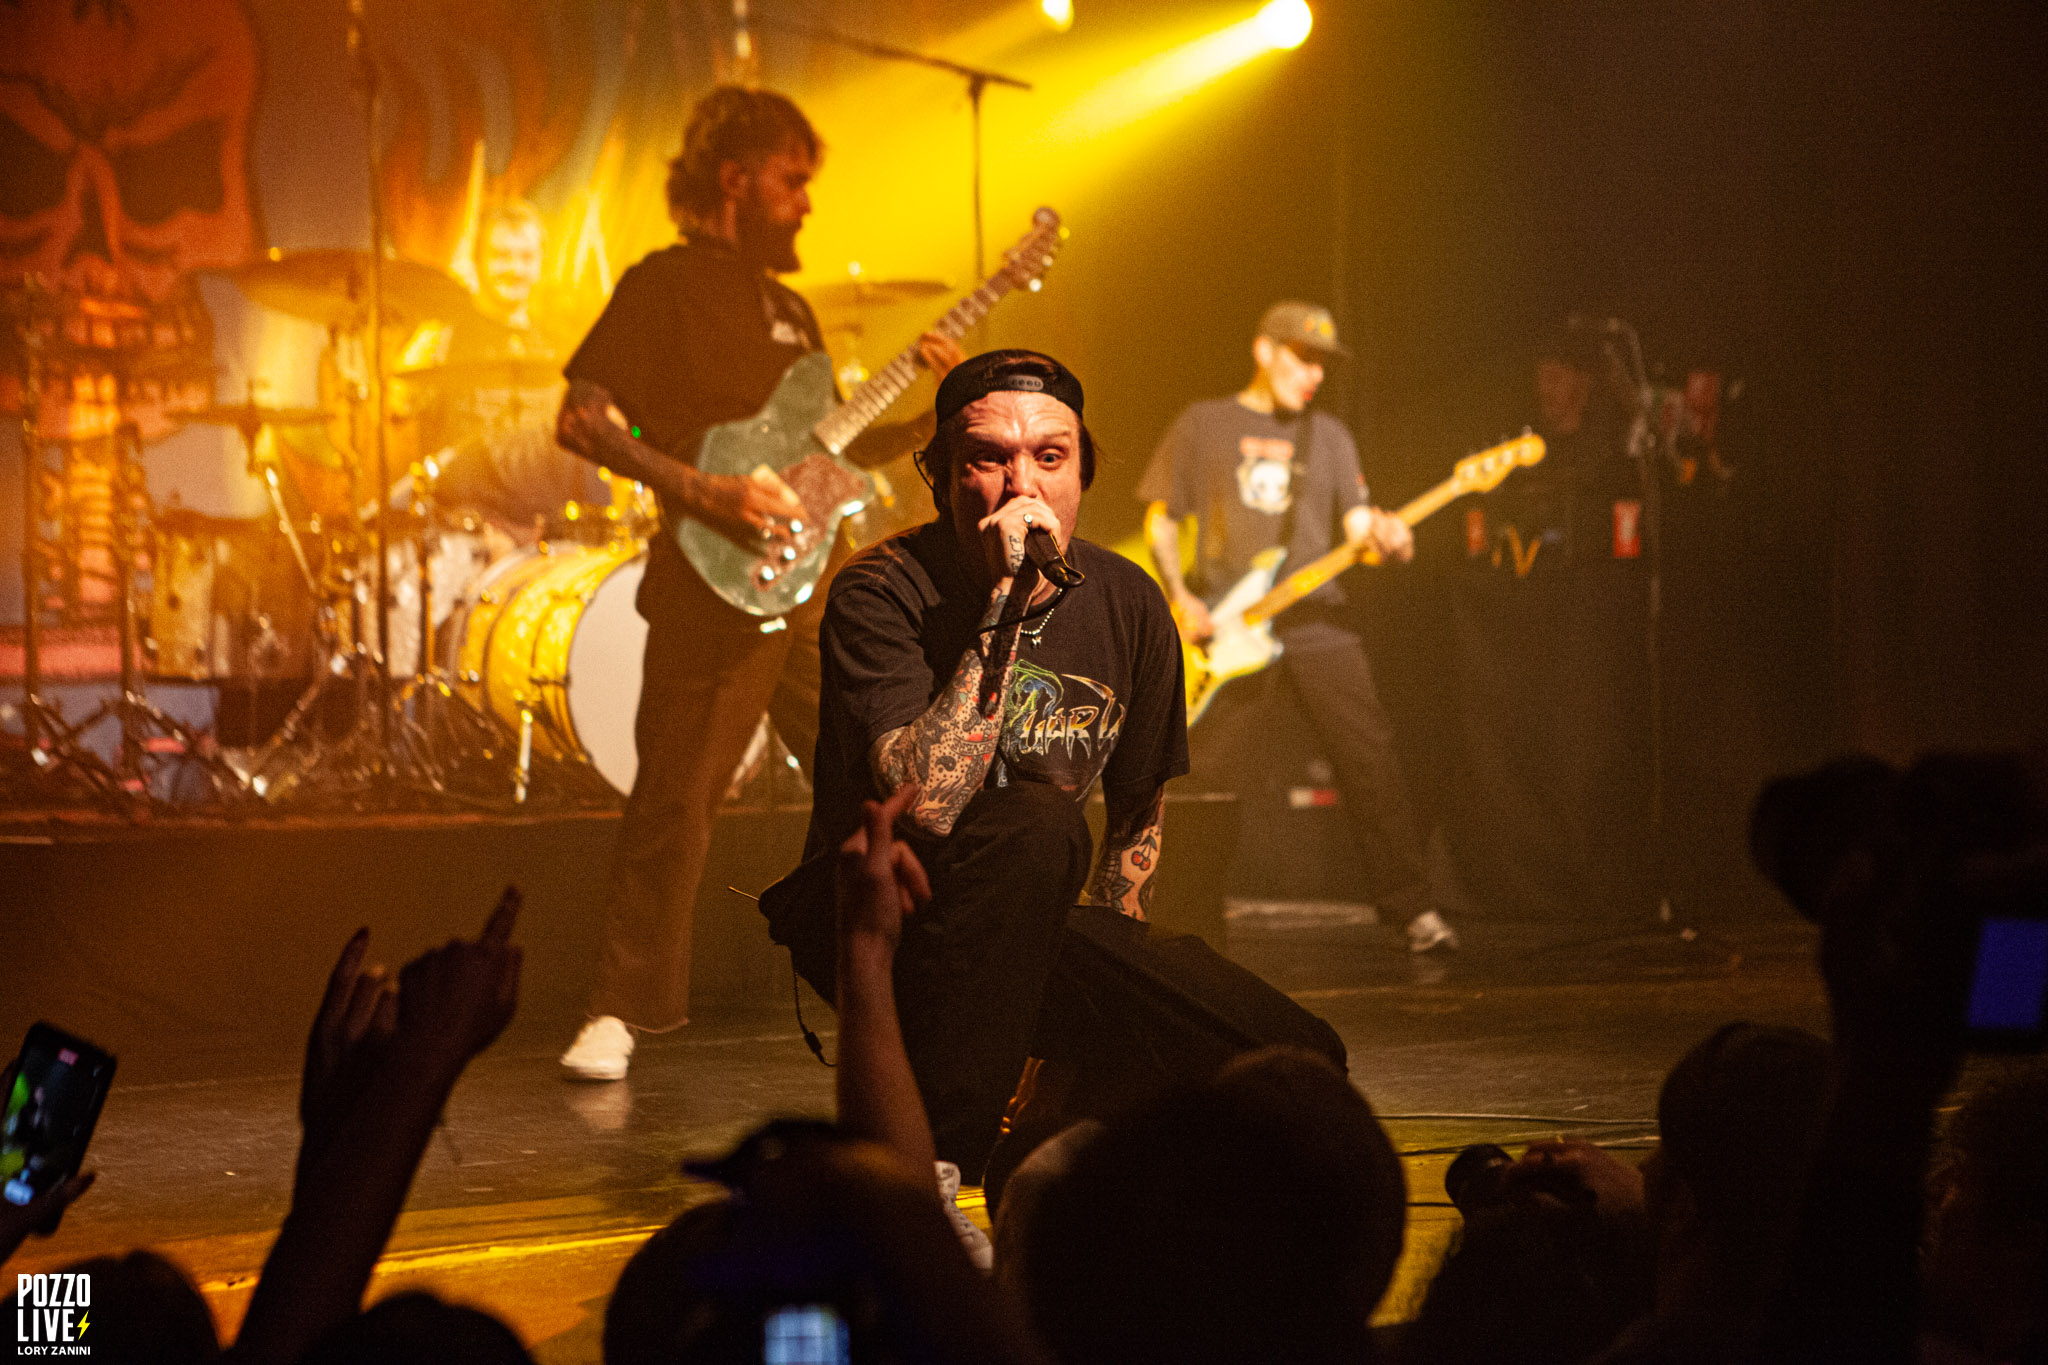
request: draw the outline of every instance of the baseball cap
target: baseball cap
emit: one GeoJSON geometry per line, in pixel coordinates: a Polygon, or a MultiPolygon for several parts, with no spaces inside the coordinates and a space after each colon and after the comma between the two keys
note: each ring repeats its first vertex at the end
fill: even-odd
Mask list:
{"type": "Polygon", "coordinates": [[[1272,304],[1261,318],[1257,334],[1281,343],[1344,359],[1351,359],[1351,352],[1339,344],[1333,318],[1327,308],[1297,300],[1287,300],[1272,304]]]}
{"type": "Polygon", "coordinates": [[[1020,349],[1006,349],[979,354],[954,367],[941,382],[935,400],[935,416],[941,426],[968,405],[995,391],[1041,392],[1067,405],[1079,419],[1083,411],[1083,393],[1079,381],[1061,363],[1041,353],[1020,349]]]}

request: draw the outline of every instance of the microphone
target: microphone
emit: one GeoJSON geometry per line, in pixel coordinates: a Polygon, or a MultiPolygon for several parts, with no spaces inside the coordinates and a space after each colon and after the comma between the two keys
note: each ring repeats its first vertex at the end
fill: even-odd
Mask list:
{"type": "Polygon", "coordinates": [[[1045,528],[1033,525],[1027,529],[1025,541],[1025,554],[1045,578],[1061,589],[1074,588],[1085,581],[1085,574],[1076,568],[1065,558],[1051,534],[1045,528]]]}

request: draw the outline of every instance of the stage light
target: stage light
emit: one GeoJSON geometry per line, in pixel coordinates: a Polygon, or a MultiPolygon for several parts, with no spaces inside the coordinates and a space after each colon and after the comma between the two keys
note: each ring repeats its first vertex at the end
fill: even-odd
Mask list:
{"type": "Polygon", "coordinates": [[[1257,31],[1269,48],[1290,49],[1299,47],[1309,35],[1313,21],[1311,10],[1305,0],[1271,0],[1256,15],[1257,31]]]}
{"type": "Polygon", "coordinates": [[[1039,0],[1039,10],[1044,18],[1056,32],[1064,33],[1071,28],[1074,18],[1074,9],[1073,0],[1039,0]]]}

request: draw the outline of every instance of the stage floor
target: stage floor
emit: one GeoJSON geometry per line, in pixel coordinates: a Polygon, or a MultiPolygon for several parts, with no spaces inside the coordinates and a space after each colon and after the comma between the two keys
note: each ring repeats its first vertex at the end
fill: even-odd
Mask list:
{"type": "MultiPolygon", "coordinates": [[[[1455,1223],[1440,1184],[1450,1153],[1471,1140],[1514,1143],[1569,1132],[1635,1147],[1654,1132],[1655,1093],[1668,1066],[1715,1026],[1737,1017],[1824,1029],[1825,1003],[1811,965],[1812,931],[1784,911],[1713,927],[1687,940],[1668,930],[1470,922],[1460,952],[1416,961],[1362,906],[1239,906],[1228,921],[1230,953],[1330,1020],[1350,1048],[1351,1071],[1406,1156],[1411,1203],[1409,1244],[1381,1318],[1408,1317],[1455,1223]]],[[[806,1053],[787,1008],[748,1007],[705,1017],[672,1035],[643,1040],[628,1081],[581,1087],[558,1080],[554,1060],[576,1021],[557,1010],[528,1011],[465,1076],[418,1176],[410,1204],[370,1293],[420,1287],[487,1306],[511,1320],[543,1362],[598,1362],[605,1298],[621,1264],[648,1234],[710,1190],[677,1172],[684,1157],[719,1151],[768,1114],[829,1114],[832,1076],[806,1053]]],[[[116,1087],[91,1154],[102,1178],[52,1240],[30,1242],[14,1270],[42,1270],[85,1255],[149,1244],[183,1264],[201,1284],[225,1334],[232,1333],[286,1203],[296,1143],[297,1036],[263,1040],[209,1077],[116,1087]]],[[[837,1047],[828,1010],[813,1018],[830,1052],[837,1047]]]]}

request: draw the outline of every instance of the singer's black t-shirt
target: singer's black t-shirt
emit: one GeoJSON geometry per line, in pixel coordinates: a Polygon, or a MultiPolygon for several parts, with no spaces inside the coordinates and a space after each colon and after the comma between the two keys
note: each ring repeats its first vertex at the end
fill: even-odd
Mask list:
{"type": "MultiPolygon", "coordinates": [[[[1067,555],[1086,580],[1059,599],[1035,642],[1022,642],[1005,705],[1005,723],[987,783],[1044,782],[1084,799],[1099,777],[1111,803],[1138,801],[1188,768],[1182,655],[1171,614],[1160,591],[1136,564],[1105,548],[1075,538],[1067,555]]],[[[879,798],[868,757],[875,740],[921,716],[952,679],[986,612],[987,596],[965,574],[950,525],[937,521],[876,543],[848,561],[832,583],[821,632],[821,722],[814,769],[814,804],[807,857],[837,845],[858,824],[860,800],[879,798]]]]}

